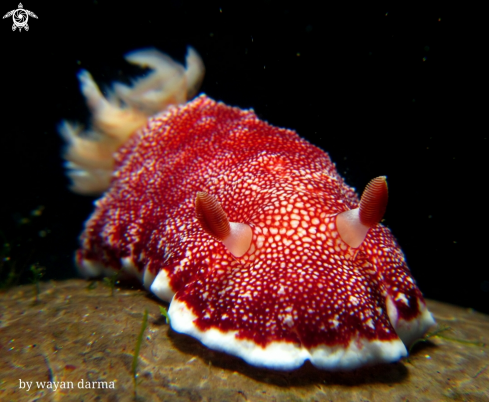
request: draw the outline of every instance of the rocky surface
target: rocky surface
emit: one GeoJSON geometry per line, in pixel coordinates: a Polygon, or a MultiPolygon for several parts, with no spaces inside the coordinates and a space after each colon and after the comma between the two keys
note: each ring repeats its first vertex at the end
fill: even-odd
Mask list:
{"type": "Polygon", "coordinates": [[[209,350],[193,339],[170,330],[160,312],[159,305],[166,306],[141,289],[119,288],[113,294],[100,282],[91,290],[83,280],[42,283],[38,303],[34,303],[34,289],[33,285],[14,288],[0,294],[0,401],[231,401],[376,401],[489,401],[489,347],[489,317],[473,311],[429,300],[428,305],[440,327],[451,327],[426,341],[417,344],[409,357],[395,364],[365,368],[351,372],[337,373],[318,370],[308,363],[298,370],[291,372],[277,372],[255,368],[234,357],[209,350]],[[132,372],[133,356],[145,309],[149,311],[148,322],[139,356],[136,396],[132,372]],[[41,389],[36,382],[57,383],[58,390],[41,389]]]}

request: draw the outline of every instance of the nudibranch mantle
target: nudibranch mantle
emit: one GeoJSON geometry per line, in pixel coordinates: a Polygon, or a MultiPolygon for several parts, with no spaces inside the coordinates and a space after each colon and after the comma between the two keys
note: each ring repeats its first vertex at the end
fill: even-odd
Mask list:
{"type": "MultiPolygon", "coordinates": [[[[69,142],[66,157],[77,192],[90,192],[101,189],[108,176],[97,182],[98,169],[113,169],[108,190],[96,203],[95,211],[85,226],[76,260],[82,274],[91,277],[119,271],[136,277],[159,298],[170,303],[169,314],[174,331],[193,336],[210,348],[235,355],[256,366],[282,370],[297,369],[307,360],[321,369],[344,370],[377,363],[396,361],[407,354],[406,346],[422,335],[435,323],[410,273],[401,250],[390,230],[380,223],[387,200],[386,178],[373,179],[360,201],[354,190],[346,184],[325,152],[301,138],[293,131],[272,126],[258,118],[253,111],[231,107],[202,95],[187,103],[169,101],[162,106],[163,112],[150,118],[141,129],[118,135],[96,122],[105,119],[99,105],[109,101],[126,114],[131,113],[130,90],[124,91],[125,101],[105,100],[87,72],[80,73],[82,91],[96,110],[92,110],[97,134],[85,136],[66,122],[60,129],[69,142]],[[114,141],[104,137],[120,138],[113,162],[104,159],[109,152],[100,150],[99,144],[105,141],[114,149],[114,141]],[[351,241],[347,232],[358,226],[358,235],[351,241]],[[96,151],[94,161],[90,160],[90,146],[96,151]]],[[[203,79],[196,71],[202,64],[191,51],[194,62],[187,57],[187,70],[179,66],[179,78],[184,92],[203,79]]],[[[133,88],[140,97],[140,88],[156,77],[148,77],[133,88]]],[[[136,63],[144,64],[145,51],[133,54],[136,63]]]]}

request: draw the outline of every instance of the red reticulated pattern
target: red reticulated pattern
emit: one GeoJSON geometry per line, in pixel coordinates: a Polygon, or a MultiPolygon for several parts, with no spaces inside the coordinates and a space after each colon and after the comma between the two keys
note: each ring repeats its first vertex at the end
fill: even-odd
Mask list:
{"type": "Polygon", "coordinates": [[[202,95],[184,106],[176,107],[150,120],[145,128],[136,134],[118,151],[115,174],[111,187],[100,200],[82,235],[78,259],[93,260],[120,270],[121,259],[129,257],[140,271],[148,269],[154,274],[166,269],[176,297],[187,305],[198,318],[196,324],[202,332],[212,327],[227,331],[237,331],[239,338],[252,340],[263,346],[275,341],[297,342],[309,347],[320,345],[347,345],[353,337],[388,340],[398,337],[387,317],[386,296],[390,296],[397,307],[399,317],[408,320],[417,317],[422,296],[412,279],[401,250],[388,229],[379,224],[371,228],[363,244],[358,249],[352,249],[342,241],[336,229],[335,218],[338,213],[358,207],[359,200],[352,188],[345,184],[326,153],[302,139],[293,131],[274,127],[258,119],[252,111],[245,111],[218,103],[202,95]],[[239,259],[232,256],[220,242],[205,232],[196,220],[195,197],[200,190],[211,194],[220,202],[230,221],[246,223],[252,227],[253,239],[249,252],[239,259]]]}

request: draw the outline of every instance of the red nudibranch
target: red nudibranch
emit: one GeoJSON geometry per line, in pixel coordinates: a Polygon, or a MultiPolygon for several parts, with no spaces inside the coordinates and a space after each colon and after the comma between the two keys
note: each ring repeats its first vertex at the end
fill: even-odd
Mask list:
{"type": "Polygon", "coordinates": [[[150,67],[154,72],[130,86],[115,83],[109,96],[105,98],[87,71],[79,73],[82,91],[92,112],[92,132],[82,133],[80,128],[66,122],[59,128],[68,143],[65,156],[74,191],[82,193],[106,192],[97,202],[94,213],[87,222],[76,258],[81,273],[88,277],[107,275],[115,271],[135,276],[160,299],[170,302],[169,314],[173,330],[195,337],[210,348],[235,355],[256,366],[284,370],[299,368],[306,359],[321,369],[344,370],[376,363],[393,362],[407,355],[406,346],[423,335],[434,322],[406,264],[403,254],[390,230],[380,223],[387,205],[387,186],[385,176],[373,179],[359,200],[354,190],[343,181],[326,153],[301,138],[293,131],[272,126],[258,119],[253,111],[228,106],[201,95],[186,103],[196,92],[203,77],[204,67],[198,54],[190,47],[185,68],[160,52],[150,49],[133,52],[125,57],[130,62],[150,67]]]}

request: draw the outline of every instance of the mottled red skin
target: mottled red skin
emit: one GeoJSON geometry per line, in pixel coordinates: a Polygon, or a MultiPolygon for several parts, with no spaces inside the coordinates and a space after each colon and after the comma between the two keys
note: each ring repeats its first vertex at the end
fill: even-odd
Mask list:
{"type": "Polygon", "coordinates": [[[184,302],[198,318],[196,325],[202,331],[214,326],[224,331],[238,330],[238,338],[253,340],[262,347],[274,341],[300,342],[307,347],[322,345],[347,345],[354,336],[371,340],[390,340],[398,338],[386,313],[386,295],[392,296],[400,318],[410,321],[420,314],[418,303],[425,303],[412,279],[401,250],[389,230],[380,224],[372,227],[359,248],[353,249],[341,241],[335,226],[335,215],[358,206],[359,200],[353,189],[344,183],[327,154],[299,137],[295,132],[271,126],[257,118],[253,112],[230,107],[201,96],[190,103],[152,118],[144,129],[133,136],[117,153],[115,175],[109,190],[96,204],[96,208],[81,238],[82,247],[77,254],[78,261],[93,260],[115,269],[121,269],[121,258],[130,257],[141,272],[146,268],[156,275],[162,268],[168,271],[176,298],[184,302]],[[251,250],[241,258],[234,258],[223,244],[203,231],[195,216],[194,201],[197,191],[207,191],[220,201],[230,220],[249,224],[253,230],[253,249],[262,235],[263,245],[258,255],[251,250]],[[294,208],[300,218],[297,228],[292,227],[294,208]],[[394,301],[400,291],[410,303],[408,307],[402,300],[394,301]]]}

